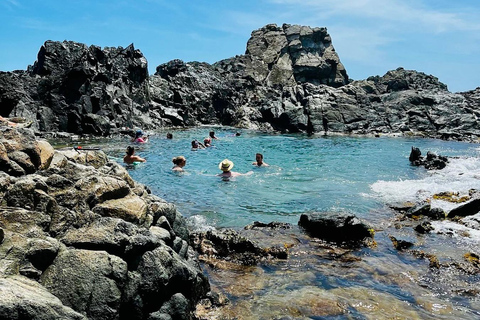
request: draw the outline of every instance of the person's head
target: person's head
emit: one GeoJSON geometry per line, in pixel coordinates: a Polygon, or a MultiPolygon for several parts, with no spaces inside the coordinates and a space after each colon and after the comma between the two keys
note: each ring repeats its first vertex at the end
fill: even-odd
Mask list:
{"type": "Polygon", "coordinates": [[[185,166],[186,162],[186,158],[183,156],[177,156],[172,159],[172,163],[173,161],[174,165],[181,166],[181,167],[185,166]]]}
{"type": "Polygon", "coordinates": [[[215,132],[214,131],[210,131],[209,134],[210,137],[213,138],[215,137],[215,132]]]}
{"type": "Polygon", "coordinates": [[[204,139],[204,143],[206,146],[211,144],[211,138],[208,137],[204,139]]]}
{"type": "Polygon", "coordinates": [[[172,139],[173,137],[172,133],[167,133],[166,138],[168,139],[172,139]]]}
{"type": "Polygon", "coordinates": [[[240,132],[236,132],[235,135],[236,136],[240,136],[242,134],[240,132]]]}
{"type": "Polygon", "coordinates": [[[256,161],[258,165],[259,163],[259,165],[263,163],[263,155],[260,153],[256,153],[256,161]]]}
{"type": "Polygon", "coordinates": [[[143,132],[141,130],[137,130],[135,136],[135,138],[139,138],[143,136],[143,132]]]}
{"type": "Polygon", "coordinates": [[[192,148],[198,148],[199,146],[199,144],[197,140],[192,140],[191,144],[192,146],[192,148]]]}
{"type": "Polygon", "coordinates": [[[126,151],[127,155],[132,156],[134,154],[135,150],[133,146],[128,146],[126,151]]]}
{"type": "Polygon", "coordinates": [[[223,161],[219,163],[219,169],[223,171],[224,172],[228,172],[233,168],[234,164],[233,162],[227,159],[224,159],[223,161]]]}

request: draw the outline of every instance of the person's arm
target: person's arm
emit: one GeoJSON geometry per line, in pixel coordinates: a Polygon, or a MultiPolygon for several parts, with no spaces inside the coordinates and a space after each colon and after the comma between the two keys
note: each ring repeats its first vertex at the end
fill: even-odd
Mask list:
{"type": "Polygon", "coordinates": [[[134,156],[131,158],[135,161],[140,162],[146,162],[146,159],[142,158],[138,156],[134,156]]]}

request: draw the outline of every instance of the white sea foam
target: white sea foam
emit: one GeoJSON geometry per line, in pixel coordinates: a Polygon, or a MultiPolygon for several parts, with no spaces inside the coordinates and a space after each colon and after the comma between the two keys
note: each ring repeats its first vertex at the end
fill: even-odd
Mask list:
{"type": "Polygon", "coordinates": [[[466,243],[470,242],[474,242],[476,243],[480,242],[480,230],[473,229],[467,226],[454,222],[447,220],[441,221],[432,221],[431,225],[434,229],[435,233],[451,235],[453,237],[466,243]]]}
{"type": "Polygon", "coordinates": [[[196,231],[203,232],[212,230],[216,229],[212,226],[208,225],[206,217],[199,215],[195,215],[193,216],[192,216],[187,219],[187,223],[190,228],[192,231],[196,231]]]}
{"type": "MultiPolygon", "coordinates": [[[[466,195],[470,189],[476,189],[480,190],[480,158],[468,157],[470,158],[461,158],[451,159],[447,167],[442,170],[434,170],[426,172],[424,177],[419,179],[392,181],[378,181],[370,186],[376,197],[389,204],[395,204],[410,201],[422,201],[430,198],[435,194],[442,192],[457,192],[461,195],[466,195]]],[[[448,211],[459,205],[448,202],[439,200],[431,200],[432,207],[438,207],[448,211]]]]}

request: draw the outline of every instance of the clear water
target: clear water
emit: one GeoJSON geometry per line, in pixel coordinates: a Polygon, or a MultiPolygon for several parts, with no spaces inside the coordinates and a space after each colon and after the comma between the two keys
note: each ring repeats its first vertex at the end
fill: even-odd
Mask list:
{"type": "MultiPolygon", "coordinates": [[[[271,319],[287,316],[302,319],[471,319],[480,317],[480,298],[456,292],[475,290],[480,279],[479,275],[467,275],[455,269],[429,269],[428,260],[416,258],[411,254],[396,251],[387,236],[392,235],[415,243],[416,249],[435,254],[441,262],[463,259],[465,252],[478,252],[480,232],[473,230],[466,231],[453,222],[446,221],[434,223],[437,232],[427,236],[416,234],[412,228],[396,228],[395,213],[387,206],[407,201],[424,200],[439,192],[452,190],[466,195],[469,189],[480,189],[480,150],[479,145],[418,138],[364,137],[285,135],[266,134],[244,130],[238,138],[233,128],[200,128],[173,131],[173,140],[166,140],[166,132],[155,133],[147,144],[137,146],[137,154],[148,159],[146,163],[139,165],[129,172],[134,179],[149,186],[153,193],[175,204],[195,228],[222,227],[240,228],[255,221],[267,222],[278,221],[296,224],[302,212],[331,211],[353,213],[375,227],[378,246],[348,253],[354,263],[329,259],[332,251],[314,243],[291,252],[289,260],[272,265],[262,265],[241,270],[223,270],[204,266],[214,289],[224,292],[232,302],[218,318],[271,319]],[[429,172],[422,168],[411,166],[408,159],[412,146],[420,147],[424,155],[429,151],[454,158],[444,170],[429,172]],[[235,163],[233,171],[250,174],[225,181],[218,177],[218,163],[226,157],[235,163]],[[202,140],[213,129],[220,139],[213,141],[213,147],[195,152],[190,149],[192,139],[202,140]],[[172,158],[180,155],[187,157],[185,172],[180,174],[172,172],[172,158]],[[251,165],[257,152],[263,153],[269,167],[258,168],[251,165]],[[319,248],[311,252],[312,245],[319,248]]],[[[116,139],[101,146],[113,160],[121,162],[128,140],[116,139]]],[[[434,200],[431,205],[449,209],[453,204],[434,200]]]]}
{"type": "MultiPolygon", "coordinates": [[[[152,136],[148,144],[136,145],[136,154],[146,158],[147,162],[130,171],[132,178],[149,186],[154,194],[176,204],[185,217],[202,217],[199,221],[215,227],[242,227],[254,221],[268,222],[273,221],[297,223],[301,213],[317,211],[342,211],[352,213],[368,220],[380,218],[377,212],[385,203],[413,200],[419,190],[448,191],[454,178],[452,174],[428,180],[429,175],[424,169],[411,166],[408,157],[412,146],[419,147],[425,155],[427,151],[450,156],[471,157],[459,161],[456,170],[464,170],[465,175],[458,181],[456,187],[466,191],[471,188],[480,188],[480,180],[473,177],[475,172],[479,173],[480,163],[476,157],[480,152],[477,145],[426,139],[404,138],[331,137],[298,135],[275,135],[244,131],[240,137],[231,136],[236,132],[231,129],[213,128],[220,139],[213,141],[213,147],[193,152],[190,147],[192,139],[204,140],[211,128],[197,128],[184,131],[174,131],[174,139],[168,141],[163,133],[152,136]],[[254,172],[250,175],[242,176],[225,181],[215,175],[221,172],[217,165],[226,157],[235,163],[233,170],[241,173],[254,172]],[[184,174],[172,173],[172,157],[184,155],[188,159],[184,174]],[[269,166],[260,168],[253,166],[256,151],[262,153],[269,166]]],[[[120,163],[128,141],[117,141],[105,151],[120,163]]]]}

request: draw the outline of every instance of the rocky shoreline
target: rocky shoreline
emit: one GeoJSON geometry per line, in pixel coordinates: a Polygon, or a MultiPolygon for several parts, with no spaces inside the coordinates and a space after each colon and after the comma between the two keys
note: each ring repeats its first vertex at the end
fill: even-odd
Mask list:
{"type": "Polygon", "coordinates": [[[0,319],[148,319],[190,319],[190,311],[200,299],[205,297],[209,290],[209,282],[204,276],[192,249],[185,220],[173,205],[151,194],[148,188],[132,180],[125,168],[108,160],[103,151],[55,150],[46,141],[37,141],[30,130],[0,127],[0,235],[0,319]]]}
{"type": "Polygon", "coordinates": [[[434,76],[401,68],[387,72],[384,76],[373,76],[363,80],[352,81],[333,46],[331,38],[326,29],[286,24],[279,26],[271,24],[253,31],[244,54],[212,64],[174,60],[158,66],[154,75],[148,75],[147,60],[140,51],[133,46],[103,49],[69,41],[59,42],[47,41],[40,50],[36,62],[24,71],[0,72],[0,115],[4,117],[22,117],[33,122],[32,127],[37,133],[50,132],[67,132],[73,134],[108,136],[135,127],[152,130],[168,127],[186,127],[207,124],[218,124],[258,130],[328,134],[398,134],[477,142],[480,135],[478,120],[480,109],[480,88],[465,93],[452,93],[434,76]]]}

